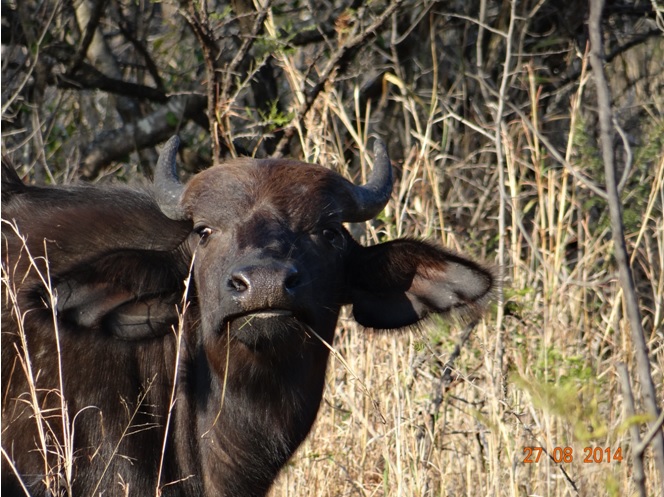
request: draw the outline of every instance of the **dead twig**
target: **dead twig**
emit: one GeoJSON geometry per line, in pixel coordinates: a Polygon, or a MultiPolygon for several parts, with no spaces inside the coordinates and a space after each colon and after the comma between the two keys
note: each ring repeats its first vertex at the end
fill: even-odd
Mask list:
{"type": "Polygon", "coordinates": [[[273,157],[283,157],[286,151],[289,142],[298,127],[297,123],[301,122],[307,114],[318,96],[329,81],[336,75],[343,74],[351,61],[359,49],[364,46],[367,39],[375,35],[379,29],[397,10],[404,0],[394,0],[380,16],[367,28],[359,34],[348,38],[337,50],[321,73],[318,83],[305,93],[305,98],[298,108],[290,124],[285,128],[284,133],[276,148],[273,157]]]}
{"type": "MultiPolygon", "coordinates": [[[[604,6],[604,0],[590,0],[589,33],[591,47],[589,55],[594,77],[596,82],[600,130],[600,142],[606,180],[606,187],[616,262],[619,272],[619,279],[623,294],[636,361],[636,368],[642,388],[646,412],[656,420],[660,415],[655,388],[651,374],[648,348],[643,328],[640,310],[625,240],[622,207],[619,192],[612,138],[614,133],[610,90],[605,76],[603,64],[604,59],[601,26],[602,11],[604,6]]],[[[661,431],[653,436],[652,445],[657,469],[661,477],[661,482],[664,489],[664,435],[661,431]]]]}
{"type": "MultiPolygon", "coordinates": [[[[628,420],[635,416],[634,400],[627,366],[623,363],[617,364],[617,366],[623,398],[625,418],[628,420]]],[[[632,457],[633,479],[636,485],[640,497],[646,497],[647,493],[645,483],[645,476],[642,451],[633,450],[632,457]]],[[[634,446],[640,446],[641,442],[639,428],[637,423],[633,422],[629,424],[630,435],[634,446]]]]}

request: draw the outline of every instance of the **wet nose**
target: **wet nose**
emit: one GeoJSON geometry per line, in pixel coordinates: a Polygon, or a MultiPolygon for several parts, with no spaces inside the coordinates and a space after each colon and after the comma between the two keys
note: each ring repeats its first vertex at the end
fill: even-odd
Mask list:
{"type": "Polygon", "coordinates": [[[270,263],[268,264],[245,265],[232,270],[228,280],[228,289],[233,293],[235,298],[241,300],[246,307],[271,307],[286,304],[292,298],[294,291],[300,284],[300,273],[294,265],[282,263],[270,263]]]}

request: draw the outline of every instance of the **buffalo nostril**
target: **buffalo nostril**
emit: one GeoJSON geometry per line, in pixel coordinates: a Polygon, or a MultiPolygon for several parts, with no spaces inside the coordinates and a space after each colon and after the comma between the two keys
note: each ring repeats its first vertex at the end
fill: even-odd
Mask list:
{"type": "Polygon", "coordinates": [[[249,277],[243,272],[238,272],[232,274],[228,282],[229,288],[239,293],[245,292],[249,289],[251,285],[249,277]]]}
{"type": "Polygon", "coordinates": [[[244,299],[266,299],[270,301],[285,293],[292,293],[301,283],[301,277],[296,267],[286,264],[273,263],[265,265],[250,265],[239,267],[230,272],[227,282],[227,290],[244,299]]]}
{"type": "Polygon", "coordinates": [[[298,270],[295,268],[289,268],[285,276],[284,283],[284,287],[287,291],[293,289],[299,285],[300,281],[300,276],[298,270]]]}

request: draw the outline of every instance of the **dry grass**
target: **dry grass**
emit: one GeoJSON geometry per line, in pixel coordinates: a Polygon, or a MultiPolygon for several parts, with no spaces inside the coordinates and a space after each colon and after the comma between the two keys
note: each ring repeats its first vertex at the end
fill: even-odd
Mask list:
{"type": "MultiPolygon", "coordinates": [[[[22,280],[22,275],[16,273],[19,261],[22,257],[29,261],[27,271],[37,274],[46,290],[49,303],[54,307],[56,296],[51,285],[48,261],[43,257],[34,257],[28,249],[26,241],[15,224],[3,219],[3,232],[11,232],[22,241],[23,248],[15,261],[2,260],[2,286],[7,308],[11,310],[16,323],[20,346],[16,346],[16,359],[11,370],[10,381],[14,374],[25,376],[29,390],[23,394],[20,400],[31,414],[35,422],[37,437],[35,448],[43,460],[44,486],[55,495],[71,493],[71,479],[73,459],[73,424],[70,419],[65,396],[63,392],[61,353],[57,317],[53,313],[53,329],[57,351],[55,352],[58,359],[59,387],[45,391],[37,386],[40,370],[33,367],[33,357],[28,346],[28,339],[24,326],[26,314],[18,304],[18,288],[14,285],[22,280]],[[56,407],[48,407],[46,398],[52,402],[53,398],[57,399],[55,403],[56,407]],[[61,443],[52,443],[53,440],[65,441],[61,443]]],[[[2,455],[11,471],[18,474],[6,447],[2,447],[2,455]]],[[[30,494],[21,481],[26,496],[30,494]]]]}
{"type": "MultiPolygon", "coordinates": [[[[432,319],[418,330],[376,334],[357,328],[349,314],[342,315],[324,397],[316,427],[276,482],[270,496],[558,496],[633,495],[628,428],[636,420],[626,418],[616,367],[625,362],[632,372],[634,358],[616,274],[604,204],[591,189],[600,182],[582,108],[589,103],[585,93],[589,77],[584,70],[566,115],[540,116],[538,74],[534,67],[516,68],[518,82],[530,98],[530,106],[509,110],[512,120],[499,123],[481,118],[471,123],[447,105],[450,98],[464,99],[462,85],[446,84],[450,94],[443,94],[433,67],[430,91],[415,94],[397,71],[384,77],[384,97],[396,111],[387,123],[374,123],[374,108],[386,109],[384,100],[361,108],[358,89],[350,103],[331,86],[320,95],[298,134],[304,159],[329,165],[349,177],[365,176],[371,161],[369,132],[396,134],[398,181],[390,204],[379,221],[353,230],[368,244],[401,236],[424,237],[500,268],[505,285],[483,321],[477,324],[453,365],[450,381],[444,381],[444,368],[465,324],[432,319]],[[465,139],[450,136],[461,127],[475,137],[464,156],[450,142],[465,139]],[[343,151],[357,149],[362,172],[349,169],[343,151]],[[555,146],[550,144],[543,129],[564,121],[555,146]],[[545,449],[538,462],[524,463],[528,447],[545,449]],[[572,450],[572,460],[556,461],[566,447],[572,450]],[[607,451],[612,458],[621,452],[623,461],[606,461],[607,451]],[[584,462],[589,447],[592,462],[584,462]]],[[[664,377],[664,155],[661,99],[640,95],[650,119],[643,147],[634,151],[634,165],[624,195],[628,245],[637,277],[654,378],[662,400],[664,377]],[[661,148],[647,151],[653,143],[661,148]]],[[[306,79],[293,55],[284,53],[280,63],[296,96],[306,79]]],[[[649,495],[657,496],[663,484],[647,451],[645,464],[649,495]]],[[[488,89],[485,107],[510,104],[488,89]]],[[[433,65],[441,57],[432,42],[433,65]]]]}

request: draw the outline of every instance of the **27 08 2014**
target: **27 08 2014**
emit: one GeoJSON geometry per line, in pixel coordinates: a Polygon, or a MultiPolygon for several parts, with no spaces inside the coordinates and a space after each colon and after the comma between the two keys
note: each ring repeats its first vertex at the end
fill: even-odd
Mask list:
{"type": "MultiPolygon", "coordinates": [[[[525,464],[539,463],[543,454],[549,457],[556,463],[570,463],[574,461],[574,449],[571,447],[564,447],[556,446],[549,451],[542,447],[524,447],[523,451],[525,455],[523,461],[525,464]]],[[[623,458],[621,447],[614,448],[610,447],[584,447],[582,463],[600,463],[621,462],[623,458]]]]}

